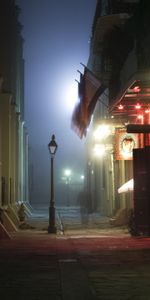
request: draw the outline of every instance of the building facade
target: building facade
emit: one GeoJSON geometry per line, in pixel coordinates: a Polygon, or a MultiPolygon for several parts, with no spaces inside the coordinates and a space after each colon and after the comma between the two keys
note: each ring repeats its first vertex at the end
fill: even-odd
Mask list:
{"type": "Polygon", "coordinates": [[[80,101],[73,114],[73,120],[74,128],[81,138],[85,135],[86,150],[87,156],[87,165],[86,174],[87,184],[85,188],[87,193],[87,204],[90,211],[98,211],[104,215],[113,216],[118,210],[123,209],[130,210],[133,206],[133,192],[119,193],[121,186],[133,178],[133,148],[141,148],[149,145],[149,134],[127,132],[127,126],[130,124],[149,124],[150,118],[150,112],[149,107],[150,103],[149,90],[150,86],[149,77],[150,68],[149,64],[150,60],[150,37],[149,30],[150,4],[148,1],[128,0],[116,1],[118,0],[106,1],[98,0],[94,17],[91,38],[89,58],[80,79],[80,101]],[[92,74],[91,78],[87,76],[88,72],[92,74]]]}
{"type": "MultiPolygon", "coordinates": [[[[0,6],[0,83],[0,202],[1,214],[3,211],[3,218],[2,216],[4,226],[7,212],[12,221],[17,220],[15,214],[19,203],[28,201],[28,188],[27,147],[27,134],[24,121],[24,73],[23,46],[23,40],[21,34],[21,26],[18,21],[19,13],[19,8],[15,5],[15,1],[11,0],[2,0],[0,6]]],[[[7,219],[7,225],[9,222],[7,219]]]]}

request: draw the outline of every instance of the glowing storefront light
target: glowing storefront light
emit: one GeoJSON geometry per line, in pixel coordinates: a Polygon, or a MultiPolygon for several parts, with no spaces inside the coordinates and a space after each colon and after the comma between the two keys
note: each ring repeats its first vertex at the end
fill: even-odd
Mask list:
{"type": "Polygon", "coordinates": [[[110,134],[111,133],[109,125],[105,124],[102,124],[101,126],[100,124],[94,132],[93,135],[95,139],[96,140],[100,140],[108,137],[110,134]]]}
{"type": "Polygon", "coordinates": [[[141,114],[140,113],[137,117],[138,119],[143,120],[144,118],[145,117],[141,114]]]}
{"type": "Polygon", "coordinates": [[[133,89],[134,92],[139,93],[141,90],[142,89],[138,86],[135,86],[133,89]]]}
{"type": "Polygon", "coordinates": [[[138,102],[135,107],[137,109],[141,109],[141,106],[138,102]]]}
{"type": "Polygon", "coordinates": [[[136,134],[130,133],[130,134],[126,132],[126,129],[122,128],[116,128],[115,133],[115,156],[116,160],[132,160],[133,158],[133,150],[134,148],[138,148],[139,144],[139,142],[138,135],[136,134]]]}
{"type": "Polygon", "coordinates": [[[100,144],[95,144],[93,150],[93,152],[94,156],[99,157],[100,157],[104,156],[106,151],[105,146],[106,145],[100,144]]]}
{"type": "Polygon", "coordinates": [[[124,108],[122,104],[121,103],[118,107],[119,110],[123,110],[123,108],[124,108]]]}
{"type": "Polygon", "coordinates": [[[147,108],[145,111],[146,114],[150,113],[150,108],[147,108]]]}
{"type": "Polygon", "coordinates": [[[122,185],[118,190],[118,193],[122,193],[132,191],[134,190],[134,182],[132,178],[131,180],[130,180],[122,185]]]}

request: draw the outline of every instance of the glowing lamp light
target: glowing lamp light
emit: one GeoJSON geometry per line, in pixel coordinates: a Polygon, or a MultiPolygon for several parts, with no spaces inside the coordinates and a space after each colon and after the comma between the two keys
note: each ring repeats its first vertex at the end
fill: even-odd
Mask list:
{"type": "Polygon", "coordinates": [[[55,136],[53,133],[52,138],[49,144],[48,143],[48,148],[51,155],[52,156],[54,156],[56,152],[57,148],[58,147],[56,142],[55,141],[55,136]]]}
{"type": "Polygon", "coordinates": [[[64,172],[64,174],[67,178],[68,177],[71,175],[71,170],[70,169],[66,169],[64,172]]]}
{"type": "Polygon", "coordinates": [[[140,114],[136,117],[141,120],[142,118],[143,120],[143,115],[141,114],[140,114]]]}
{"type": "Polygon", "coordinates": [[[118,107],[119,110],[123,110],[124,107],[121,103],[118,107]]]}
{"type": "Polygon", "coordinates": [[[145,111],[146,115],[148,113],[150,113],[150,109],[148,107],[145,111]]]}
{"type": "Polygon", "coordinates": [[[94,147],[93,152],[94,156],[99,157],[100,157],[104,156],[106,151],[105,152],[106,148],[105,150],[105,145],[101,144],[95,144],[94,147]]]}
{"type": "Polygon", "coordinates": [[[136,109],[141,109],[141,106],[138,102],[135,106],[136,109]]]}
{"type": "Polygon", "coordinates": [[[110,134],[111,133],[110,128],[108,125],[104,124],[103,125],[99,125],[95,131],[94,131],[93,135],[95,139],[96,140],[100,140],[108,137],[110,134]]]}
{"type": "Polygon", "coordinates": [[[134,92],[140,92],[141,90],[142,89],[138,86],[135,86],[133,89],[134,92]]]}

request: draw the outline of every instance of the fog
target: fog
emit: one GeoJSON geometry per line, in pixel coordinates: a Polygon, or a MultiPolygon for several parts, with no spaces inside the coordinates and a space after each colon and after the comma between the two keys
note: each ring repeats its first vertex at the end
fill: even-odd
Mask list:
{"type": "Polygon", "coordinates": [[[53,133],[55,135],[58,148],[54,161],[56,200],[56,204],[61,205],[66,204],[66,178],[64,178],[64,171],[66,168],[71,170],[70,186],[71,190],[69,198],[70,204],[77,201],[78,193],[83,185],[83,179],[81,182],[81,175],[84,174],[84,139],[80,140],[76,133],[71,130],[71,117],[74,105],[77,100],[77,83],[75,79],[79,80],[78,68],[82,73],[83,69],[80,62],[87,64],[89,52],[89,43],[92,23],[96,5],[96,0],[77,0],[73,1],[67,0],[60,1],[52,0],[18,0],[17,3],[21,8],[20,21],[23,26],[22,33],[24,40],[25,80],[25,122],[29,136],[29,172],[30,200],[31,204],[40,203],[46,204],[49,200],[50,192],[50,157],[47,146],[53,133]]]}

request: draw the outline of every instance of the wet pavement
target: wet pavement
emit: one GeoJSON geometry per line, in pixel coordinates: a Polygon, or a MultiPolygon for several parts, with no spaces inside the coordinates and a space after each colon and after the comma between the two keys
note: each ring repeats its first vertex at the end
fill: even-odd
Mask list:
{"type": "Polygon", "coordinates": [[[150,300],[150,237],[131,237],[125,228],[68,228],[64,234],[60,231],[56,235],[48,234],[46,229],[48,220],[44,215],[35,213],[27,222],[36,228],[30,229],[20,230],[12,235],[10,240],[0,240],[0,299],[5,300],[9,299],[16,300],[46,300],[50,299],[55,300],[94,300],[98,299],[105,300],[150,300]]]}

